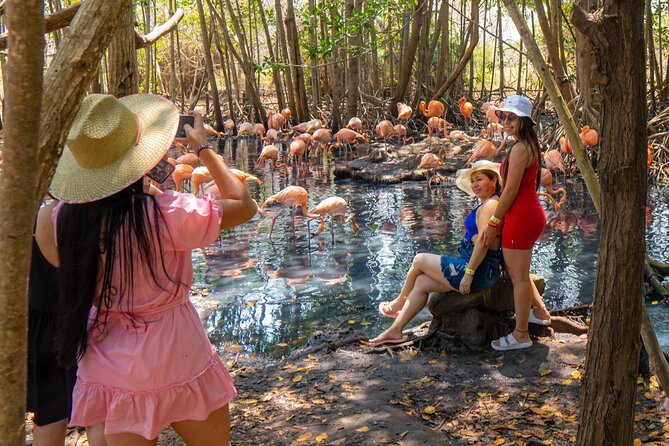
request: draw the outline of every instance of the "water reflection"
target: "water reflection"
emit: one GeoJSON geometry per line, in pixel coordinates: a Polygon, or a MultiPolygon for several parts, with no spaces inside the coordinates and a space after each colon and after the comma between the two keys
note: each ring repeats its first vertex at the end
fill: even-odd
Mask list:
{"type": "MultiPolygon", "coordinates": [[[[332,164],[309,166],[310,176],[305,178],[296,177],[294,170],[256,169],[257,149],[254,144],[240,141],[234,151],[229,143],[225,148],[225,157],[239,167],[264,179],[260,186],[251,185],[251,191],[259,203],[289,184],[301,185],[309,191],[308,209],[335,193],[347,200],[351,212],[360,226],[360,232],[355,236],[350,227],[335,223],[335,245],[331,242],[328,230],[314,238],[307,235],[305,218],[298,212],[295,218],[295,231],[291,228],[290,213],[286,212],[278,219],[271,241],[268,236],[270,221],[257,216],[245,225],[223,233],[220,242],[193,255],[197,273],[196,280],[208,283],[213,287],[212,299],[221,304],[214,309],[201,310],[201,315],[213,342],[223,351],[238,343],[249,350],[272,357],[285,354],[292,346],[303,343],[314,330],[352,326],[372,334],[390,323],[375,312],[378,301],[396,298],[415,253],[421,252],[455,253],[462,233],[464,216],[475,206],[475,200],[451,186],[428,189],[421,183],[384,186],[334,180],[332,164]]],[[[568,183],[569,201],[566,208],[557,213],[547,209],[548,224],[534,251],[532,270],[546,278],[545,300],[550,309],[592,302],[597,252],[599,241],[599,222],[584,185],[568,183]]],[[[648,229],[648,251],[656,260],[669,260],[666,241],[669,236],[667,195],[655,193],[651,197],[650,213],[653,223],[648,229]]],[[[669,333],[669,312],[659,305],[651,312],[655,323],[663,326],[659,330],[669,333]]],[[[430,318],[425,311],[417,320],[430,318]]]]}

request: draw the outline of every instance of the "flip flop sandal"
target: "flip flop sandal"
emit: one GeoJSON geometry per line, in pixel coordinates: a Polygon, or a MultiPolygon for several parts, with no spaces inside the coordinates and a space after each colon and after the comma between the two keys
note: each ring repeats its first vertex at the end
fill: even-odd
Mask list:
{"type": "Polygon", "coordinates": [[[499,351],[503,351],[523,349],[530,348],[533,344],[532,340],[525,342],[518,342],[512,333],[507,334],[509,335],[499,337],[498,339],[499,345],[495,345],[492,341],[491,346],[493,350],[499,351]]]}
{"type": "Polygon", "coordinates": [[[528,322],[531,323],[544,326],[548,326],[551,325],[551,319],[544,320],[539,318],[534,315],[533,309],[531,309],[529,315],[528,322]]]}
{"type": "Polygon", "coordinates": [[[371,342],[371,340],[370,339],[369,344],[371,347],[375,347],[387,344],[391,345],[400,344],[401,344],[408,341],[410,337],[405,335],[401,338],[397,339],[386,339],[375,342],[371,342]]]}
{"type": "Polygon", "coordinates": [[[391,318],[397,318],[399,314],[399,312],[398,311],[393,313],[384,311],[384,306],[387,305],[390,307],[391,302],[383,301],[385,302],[380,302],[378,306],[378,312],[383,316],[391,318]]]}

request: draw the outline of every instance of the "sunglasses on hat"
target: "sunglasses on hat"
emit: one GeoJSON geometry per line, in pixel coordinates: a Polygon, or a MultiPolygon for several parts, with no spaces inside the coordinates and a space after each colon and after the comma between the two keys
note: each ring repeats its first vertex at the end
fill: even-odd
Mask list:
{"type": "Polygon", "coordinates": [[[517,119],[519,117],[513,113],[511,113],[499,112],[498,115],[499,120],[502,121],[506,120],[513,121],[517,119]]]}

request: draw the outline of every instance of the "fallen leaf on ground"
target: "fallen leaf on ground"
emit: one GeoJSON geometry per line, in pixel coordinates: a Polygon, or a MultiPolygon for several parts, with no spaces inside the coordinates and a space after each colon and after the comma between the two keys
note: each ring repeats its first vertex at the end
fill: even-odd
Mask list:
{"type": "Polygon", "coordinates": [[[319,444],[327,439],[328,439],[328,434],[324,432],[322,433],[316,437],[316,440],[319,444]]]}
{"type": "Polygon", "coordinates": [[[309,440],[313,435],[309,430],[298,437],[297,440],[298,442],[305,441],[309,440]]]}
{"type": "Polygon", "coordinates": [[[361,433],[368,432],[369,430],[369,429],[366,425],[355,430],[357,432],[361,433]]]}

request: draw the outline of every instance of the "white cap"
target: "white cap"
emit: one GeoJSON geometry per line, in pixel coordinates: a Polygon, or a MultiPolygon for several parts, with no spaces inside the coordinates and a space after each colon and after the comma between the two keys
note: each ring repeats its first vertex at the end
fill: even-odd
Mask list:
{"type": "Polygon", "coordinates": [[[514,95],[507,98],[504,102],[503,107],[497,109],[495,112],[499,115],[500,112],[514,113],[516,116],[523,117],[529,117],[533,124],[537,124],[532,118],[532,105],[530,101],[526,96],[520,95],[514,95]]]}

